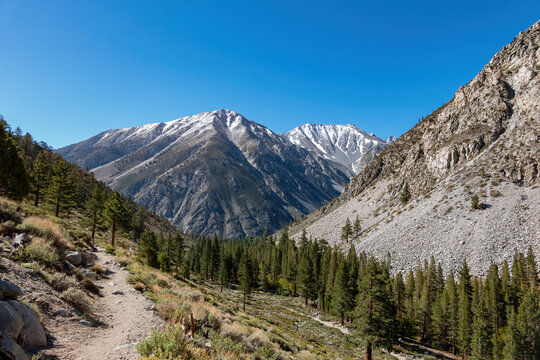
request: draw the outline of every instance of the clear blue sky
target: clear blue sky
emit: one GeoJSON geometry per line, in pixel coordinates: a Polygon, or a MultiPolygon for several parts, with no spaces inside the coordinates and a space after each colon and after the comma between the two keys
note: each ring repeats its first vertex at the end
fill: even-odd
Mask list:
{"type": "Polygon", "coordinates": [[[13,127],[18,126],[56,148],[82,140],[104,130],[171,120],[182,116],[223,108],[231,109],[278,132],[284,132],[302,123],[352,123],[383,138],[392,134],[400,135],[414,125],[420,116],[426,115],[451,98],[456,90],[471,79],[505,44],[540,18],[540,1],[459,1],[434,0],[424,1],[282,1],[188,0],[178,1],[50,0],[0,0],[0,112],[13,127]]]}

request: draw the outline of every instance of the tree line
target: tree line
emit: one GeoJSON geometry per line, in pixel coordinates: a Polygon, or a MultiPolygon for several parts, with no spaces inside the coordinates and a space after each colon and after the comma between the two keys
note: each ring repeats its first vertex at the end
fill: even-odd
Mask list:
{"type": "Polygon", "coordinates": [[[12,129],[0,114],[0,195],[18,201],[25,200],[57,217],[67,217],[76,209],[84,216],[83,223],[90,231],[92,244],[94,243],[96,231],[109,229],[111,233],[111,245],[115,246],[117,231],[122,230],[135,240],[139,239],[146,227],[160,228],[172,233],[177,233],[170,224],[116,191],[111,190],[103,183],[95,179],[93,173],[65,160],[44,142],[36,142],[28,132],[24,134],[20,128],[12,129]]]}
{"type": "Polygon", "coordinates": [[[244,295],[243,308],[252,290],[302,297],[306,305],[316,306],[320,311],[337,316],[342,324],[349,323],[367,342],[369,355],[373,346],[389,348],[398,336],[407,338],[472,359],[535,359],[540,353],[540,294],[536,262],[532,251],[515,254],[512,266],[505,261],[500,269],[496,264],[490,265],[485,278],[471,275],[467,263],[463,262],[458,272],[443,273],[442,265],[433,258],[418,265],[406,273],[392,273],[390,255],[380,260],[365,253],[358,254],[352,244],[346,253],[339,248],[330,246],[326,241],[308,239],[304,233],[298,241],[291,239],[285,230],[279,238],[266,236],[233,240],[199,236],[189,249],[171,237],[147,233],[141,238],[140,255],[142,260],[163,270],[175,272],[178,276],[216,283],[222,287],[237,287],[244,295]]]}

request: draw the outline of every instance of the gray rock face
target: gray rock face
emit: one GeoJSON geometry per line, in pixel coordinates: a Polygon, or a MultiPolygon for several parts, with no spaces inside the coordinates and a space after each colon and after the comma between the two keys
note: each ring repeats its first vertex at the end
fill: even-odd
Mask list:
{"type": "Polygon", "coordinates": [[[66,260],[70,263],[75,266],[77,266],[81,265],[83,258],[80,252],[70,252],[65,255],[65,260],[66,260]]]}
{"type": "Polygon", "coordinates": [[[14,300],[18,298],[22,293],[21,289],[15,284],[12,283],[8,281],[2,280],[0,280],[0,290],[3,294],[3,297],[7,300],[14,300]]]}
{"type": "Polygon", "coordinates": [[[9,306],[13,308],[16,313],[20,315],[24,324],[18,337],[21,343],[25,346],[46,346],[47,342],[45,333],[38,317],[34,310],[25,304],[15,301],[8,301],[9,306]]]}
{"type": "Polygon", "coordinates": [[[23,319],[21,315],[17,312],[6,302],[0,302],[0,332],[4,333],[11,337],[15,339],[19,336],[24,325],[23,319]]]}
{"type": "Polygon", "coordinates": [[[417,261],[434,257],[443,263],[445,270],[457,269],[465,258],[476,275],[485,271],[491,261],[499,265],[505,260],[512,261],[514,250],[526,252],[530,245],[539,257],[540,251],[538,245],[540,208],[537,203],[540,199],[540,88],[540,23],[536,23],[497,53],[479,74],[466,85],[457,90],[453,99],[430,115],[382,151],[346,188],[341,196],[307,217],[305,221],[291,227],[290,233],[297,235],[305,228],[308,236],[327,239],[330,243],[340,244],[341,229],[348,217],[351,221],[358,216],[365,231],[355,242],[358,251],[366,251],[381,257],[390,252],[395,270],[406,270],[416,266],[417,261]],[[488,205],[485,210],[471,211],[471,196],[478,194],[481,202],[488,205]],[[407,184],[412,200],[405,206],[400,203],[400,196],[407,184]]]}
{"type": "Polygon", "coordinates": [[[189,233],[235,237],[260,234],[277,230],[294,219],[312,211],[327,201],[338,195],[349,180],[350,173],[345,173],[344,166],[314,154],[261,126],[230,110],[220,110],[187,117],[165,123],[150,124],[134,128],[107,131],[83,142],[58,150],[64,157],[92,170],[96,177],[122,193],[131,195],[134,199],[169,220],[176,226],[189,233]]]}
{"type": "Polygon", "coordinates": [[[22,348],[6,334],[0,331],[0,358],[10,360],[28,360],[28,356],[27,356],[22,348]]]}

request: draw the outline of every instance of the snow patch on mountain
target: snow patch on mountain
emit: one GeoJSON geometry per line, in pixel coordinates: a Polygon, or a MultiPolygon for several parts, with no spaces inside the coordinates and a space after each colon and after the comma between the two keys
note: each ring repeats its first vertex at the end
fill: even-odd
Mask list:
{"type": "Polygon", "coordinates": [[[374,149],[378,152],[390,143],[379,138],[373,134],[369,134],[352,124],[342,125],[320,125],[307,123],[293,129],[282,136],[292,143],[309,151],[323,158],[345,166],[348,170],[351,177],[359,173],[365,166],[366,161],[361,160],[370,150],[374,149]]]}

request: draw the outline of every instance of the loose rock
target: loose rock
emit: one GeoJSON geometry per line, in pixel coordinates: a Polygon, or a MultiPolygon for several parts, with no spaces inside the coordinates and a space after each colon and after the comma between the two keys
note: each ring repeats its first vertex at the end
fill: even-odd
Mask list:
{"type": "Polygon", "coordinates": [[[9,301],[8,303],[22,318],[24,325],[19,335],[19,338],[23,345],[34,346],[46,346],[47,342],[45,333],[38,317],[36,313],[33,309],[26,305],[22,303],[15,301],[9,301]]]}
{"type": "Polygon", "coordinates": [[[70,263],[75,266],[77,266],[81,265],[83,259],[81,253],[79,252],[71,252],[67,254],[66,253],[65,259],[70,263]]]}
{"type": "Polygon", "coordinates": [[[4,359],[4,358],[8,359],[19,360],[29,360],[23,349],[12,339],[6,334],[0,331],[0,358],[4,359]]]}
{"type": "Polygon", "coordinates": [[[15,339],[19,336],[24,325],[23,318],[6,302],[0,302],[0,331],[15,339]]]}
{"type": "Polygon", "coordinates": [[[3,295],[4,298],[8,300],[16,300],[22,293],[21,289],[15,284],[12,283],[8,281],[0,280],[0,291],[2,291],[3,295]]]}

